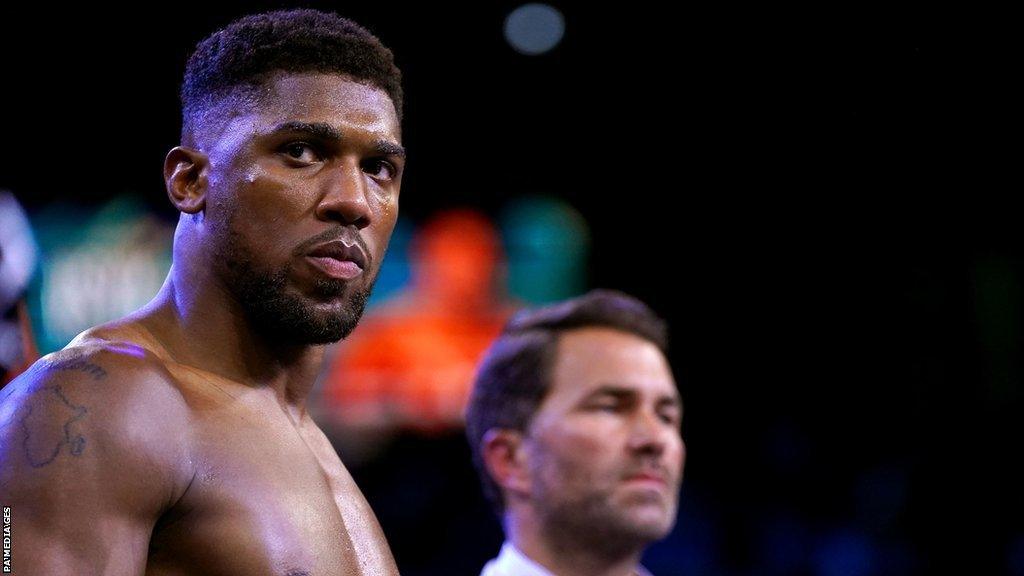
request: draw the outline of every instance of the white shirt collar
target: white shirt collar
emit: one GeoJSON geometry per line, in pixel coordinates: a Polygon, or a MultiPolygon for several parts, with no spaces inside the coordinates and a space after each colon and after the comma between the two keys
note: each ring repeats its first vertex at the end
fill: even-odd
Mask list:
{"type": "Polygon", "coordinates": [[[511,542],[505,541],[500,552],[496,558],[486,564],[480,576],[555,576],[549,571],[520,552],[511,542]]]}
{"type": "MultiPolygon", "coordinates": [[[[530,559],[507,540],[503,545],[499,554],[496,558],[488,562],[483,569],[480,576],[555,576],[552,572],[530,559]]],[[[635,573],[638,576],[652,576],[643,566],[637,566],[635,573]]]]}

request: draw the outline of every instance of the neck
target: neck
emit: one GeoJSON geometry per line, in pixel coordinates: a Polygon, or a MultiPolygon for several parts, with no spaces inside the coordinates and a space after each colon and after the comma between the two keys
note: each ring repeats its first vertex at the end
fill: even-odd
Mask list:
{"type": "Polygon", "coordinates": [[[274,392],[281,404],[302,410],[319,371],[323,355],[323,346],[285,345],[268,338],[253,326],[240,304],[234,297],[208,277],[203,278],[191,273],[177,271],[175,265],[157,296],[136,318],[170,360],[252,388],[262,388],[274,392]]]}
{"type": "Polygon", "coordinates": [[[588,530],[544,530],[534,515],[508,512],[505,518],[505,531],[512,543],[525,555],[558,576],[630,576],[636,574],[644,546],[622,546],[621,542],[611,545],[587,539],[588,530]]]}

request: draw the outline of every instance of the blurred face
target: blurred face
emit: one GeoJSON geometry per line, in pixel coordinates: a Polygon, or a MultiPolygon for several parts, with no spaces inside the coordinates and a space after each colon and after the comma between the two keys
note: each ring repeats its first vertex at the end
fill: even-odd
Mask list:
{"type": "Polygon", "coordinates": [[[240,302],[252,322],[267,336],[292,343],[313,344],[332,342],[344,337],[355,327],[375,280],[396,220],[404,156],[400,143],[400,130],[393,103],[385,92],[338,74],[281,74],[265,85],[266,90],[225,124],[222,132],[208,139],[209,166],[206,217],[215,267],[226,289],[240,302]]]}
{"type": "Polygon", "coordinates": [[[556,539],[565,534],[592,539],[594,544],[606,547],[643,545],[666,536],[674,524],[685,453],[680,431],[681,402],[666,359],[654,344],[635,336],[605,328],[587,328],[570,331],[561,337],[553,373],[552,387],[531,424],[524,444],[530,470],[530,499],[547,535],[556,539]]]}

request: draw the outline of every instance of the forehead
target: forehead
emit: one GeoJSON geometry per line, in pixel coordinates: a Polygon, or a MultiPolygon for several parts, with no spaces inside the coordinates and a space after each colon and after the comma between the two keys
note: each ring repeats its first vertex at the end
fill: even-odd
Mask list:
{"type": "Polygon", "coordinates": [[[657,398],[667,396],[678,397],[674,379],[666,358],[655,344],[632,334],[608,328],[583,328],[566,332],[559,339],[556,357],[552,371],[552,384],[548,398],[556,402],[577,400],[602,387],[609,386],[634,390],[642,395],[657,398]]]}
{"type": "Polygon", "coordinates": [[[356,81],[347,75],[316,73],[278,73],[265,82],[255,105],[256,130],[265,130],[289,121],[323,122],[345,131],[346,127],[367,131],[393,141],[398,141],[400,130],[394,105],[387,93],[377,87],[356,81]]]}

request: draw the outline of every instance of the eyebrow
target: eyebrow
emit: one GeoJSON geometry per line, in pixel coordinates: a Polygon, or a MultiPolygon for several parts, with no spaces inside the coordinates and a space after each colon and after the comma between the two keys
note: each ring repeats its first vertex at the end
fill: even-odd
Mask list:
{"type": "MultiPolygon", "coordinates": [[[[336,143],[341,143],[344,139],[341,131],[327,123],[319,122],[290,121],[279,124],[271,130],[270,135],[276,135],[284,133],[302,133],[321,140],[336,143]]],[[[406,151],[401,145],[384,139],[376,139],[373,144],[374,151],[380,154],[397,156],[406,159],[406,151]]]]}
{"type": "MultiPolygon", "coordinates": [[[[637,391],[632,388],[614,384],[606,384],[601,386],[586,396],[587,400],[603,396],[612,396],[616,398],[621,398],[634,397],[639,395],[637,391]]],[[[670,396],[662,396],[658,398],[657,402],[658,406],[668,404],[674,407],[682,408],[682,401],[677,392],[670,396]]]]}
{"type": "Polygon", "coordinates": [[[400,157],[404,159],[406,158],[406,151],[402,146],[386,140],[378,139],[374,144],[374,149],[379,153],[385,155],[391,155],[400,157]]]}

